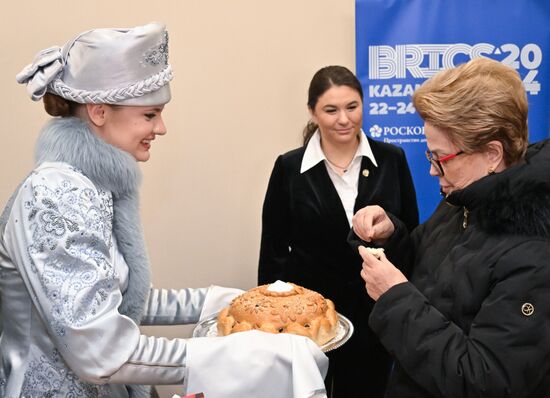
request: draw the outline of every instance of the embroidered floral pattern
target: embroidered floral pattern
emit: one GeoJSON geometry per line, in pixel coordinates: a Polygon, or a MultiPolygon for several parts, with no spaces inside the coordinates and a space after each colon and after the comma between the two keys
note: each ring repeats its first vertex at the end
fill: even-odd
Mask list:
{"type": "Polygon", "coordinates": [[[0,222],[0,227],[8,222],[1,236],[14,238],[0,245],[0,254],[5,260],[0,268],[0,279],[14,287],[18,294],[4,304],[11,315],[4,320],[10,323],[14,316],[22,321],[22,327],[8,329],[7,351],[27,352],[23,360],[18,356],[5,356],[3,367],[0,363],[0,397],[125,397],[131,386],[112,384],[100,387],[77,377],[89,367],[87,363],[96,354],[97,373],[106,374],[124,359],[126,348],[121,347],[132,332],[125,327],[127,320],[120,318],[116,308],[122,296],[121,312],[126,301],[138,316],[141,309],[140,294],[149,288],[148,264],[141,234],[137,208],[140,173],[135,160],[120,151],[114,151],[91,132],[87,126],[76,118],[58,118],[45,127],[37,147],[38,168],[19,186],[0,222]],[[95,156],[81,159],[82,146],[88,146],[95,156]],[[76,359],[73,372],[60,353],[76,359]],[[100,191],[99,186],[111,187],[114,193],[100,191]],[[115,234],[120,234],[117,246],[115,234]],[[80,170],[70,164],[82,166],[80,170]]]}
{"type": "Polygon", "coordinates": [[[7,381],[4,375],[2,374],[0,377],[0,396],[3,397],[5,396],[5,390],[7,382],[7,381]]]}
{"type": "Polygon", "coordinates": [[[25,373],[24,382],[22,388],[22,396],[27,397],[54,397],[63,396],[73,398],[79,397],[88,398],[100,398],[109,396],[109,390],[108,386],[95,385],[81,381],[75,374],[67,369],[62,360],[58,351],[54,349],[50,359],[44,355],[30,362],[25,373]]]}
{"type": "Polygon", "coordinates": [[[22,396],[35,397],[41,396],[46,397],[53,397],[60,392],[63,382],[66,377],[66,370],[59,363],[59,353],[55,349],[51,358],[48,358],[44,355],[30,362],[25,373],[24,382],[22,389],[22,396]]]}
{"type": "Polygon", "coordinates": [[[150,49],[144,54],[144,58],[141,64],[157,65],[161,64],[168,65],[168,33],[166,30],[164,33],[162,42],[156,46],[150,49]]]}
{"type": "Polygon", "coordinates": [[[32,271],[38,274],[44,294],[48,297],[51,307],[52,318],[50,324],[55,333],[63,337],[66,333],[66,326],[79,326],[95,315],[110,293],[117,288],[115,272],[109,261],[109,250],[112,243],[111,237],[113,204],[110,193],[76,186],[70,181],[64,180],[55,187],[38,184],[32,185],[32,200],[25,203],[32,234],[32,242],[27,249],[32,265],[32,271]],[[38,266],[32,259],[37,257],[44,259],[38,266]]]}
{"type": "MultiPolygon", "coordinates": [[[[24,204],[31,237],[27,250],[31,265],[31,271],[35,273],[47,301],[51,305],[49,322],[52,329],[58,336],[66,336],[68,327],[78,327],[96,315],[111,293],[118,288],[115,271],[110,262],[110,251],[112,244],[113,203],[111,193],[82,187],[67,179],[54,183],[43,184],[39,173],[34,173],[30,181],[22,189],[29,189],[30,197],[24,204]]],[[[27,368],[22,392],[24,397],[109,397],[109,386],[99,386],[81,381],[65,364],[55,348],[50,358],[43,354],[30,362],[27,368]]]]}

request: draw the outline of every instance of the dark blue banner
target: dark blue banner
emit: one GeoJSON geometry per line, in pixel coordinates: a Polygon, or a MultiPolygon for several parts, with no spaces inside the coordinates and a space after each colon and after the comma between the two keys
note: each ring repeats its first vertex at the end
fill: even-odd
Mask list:
{"type": "Polygon", "coordinates": [[[422,221],[429,217],[440,199],[437,179],[429,175],[429,165],[424,156],[426,146],[422,120],[416,113],[411,101],[411,94],[422,82],[442,69],[450,68],[476,57],[486,57],[498,60],[517,69],[521,76],[528,94],[530,143],[550,136],[549,60],[544,56],[550,52],[550,1],[538,0],[356,0],[356,72],[364,88],[365,102],[363,130],[372,138],[396,144],[405,149],[414,179],[422,221]]]}

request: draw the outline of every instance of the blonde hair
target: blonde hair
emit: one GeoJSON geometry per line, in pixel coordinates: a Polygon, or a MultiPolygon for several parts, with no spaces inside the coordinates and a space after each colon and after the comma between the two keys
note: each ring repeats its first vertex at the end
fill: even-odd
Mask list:
{"type": "Polygon", "coordinates": [[[466,153],[482,152],[490,141],[496,140],[502,142],[504,153],[504,160],[507,166],[517,163],[523,158],[528,144],[528,128],[527,124],[528,104],[526,93],[520,76],[514,69],[497,61],[486,58],[477,58],[455,68],[441,71],[423,83],[413,94],[413,104],[423,120],[447,132],[450,139],[466,153]]]}

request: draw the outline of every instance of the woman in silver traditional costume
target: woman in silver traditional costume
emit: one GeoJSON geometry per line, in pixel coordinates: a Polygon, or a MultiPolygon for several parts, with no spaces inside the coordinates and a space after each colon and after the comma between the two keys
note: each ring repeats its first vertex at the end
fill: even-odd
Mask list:
{"type": "MultiPolygon", "coordinates": [[[[161,114],[170,97],[169,82],[173,75],[168,60],[168,36],[163,24],[152,23],[129,29],[95,29],[81,33],[62,47],[52,47],[42,51],[17,77],[17,82],[25,84],[33,101],[43,99],[46,111],[54,117],[42,130],[36,148],[36,167],[15,191],[0,220],[0,286],[3,320],[3,329],[0,344],[0,397],[46,397],[71,396],[94,397],[149,397],[151,384],[182,384],[190,372],[200,373],[202,369],[193,369],[189,357],[217,358],[239,375],[239,369],[246,369],[238,383],[244,384],[258,354],[265,355],[269,368],[274,361],[282,362],[281,373],[292,372],[292,360],[273,351],[273,339],[279,336],[241,333],[232,336],[209,339],[207,344],[196,339],[167,339],[141,335],[139,324],[195,324],[208,310],[226,305],[240,290],[219,287],[173,290],[151,288],[149,266],[139,218],[138,191],[140,172],[136,161],[148,161],[153,140],[167,133],[161,114]]],[[[327,359],[320,350],[305,338],[295,336],[290,340],[306,348],[324,373],[327,359]]]]}

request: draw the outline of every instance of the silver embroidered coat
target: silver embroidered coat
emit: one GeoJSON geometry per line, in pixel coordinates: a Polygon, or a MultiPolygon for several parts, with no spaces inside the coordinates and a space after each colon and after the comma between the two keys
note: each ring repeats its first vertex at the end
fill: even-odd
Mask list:
{"type": "Polygon", "coordinates": [[[139,182],[139,172],[134,160],[127,154],[99,140],[79,119],[56,119],[44,128],[37,146],[38,166],[22,183],[10,200],[0,221],[0,284],[3,324],[0,346],[0,397],[121,397],[138,396],[129,385],[150,384],[178,384],[183,382],[185,373],[186,341],[143,336],[137,324],[181,324],[197,322],[208,289],[157,290],[150,288],[147,257],[145,252],[137,210],[137,186],[139,182]]]}

